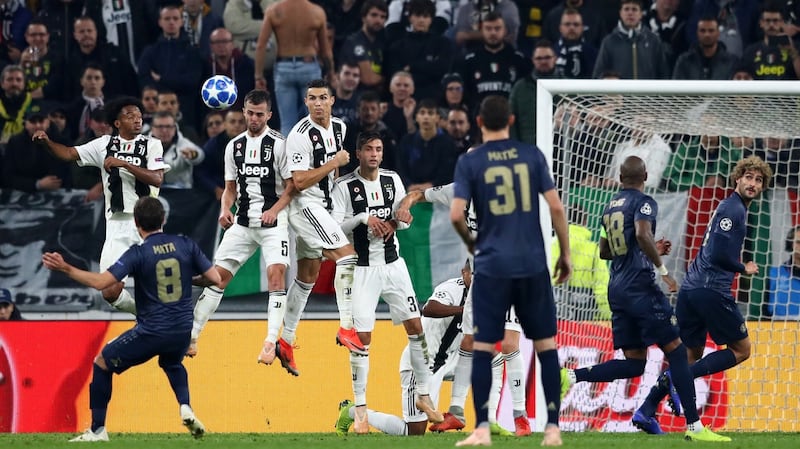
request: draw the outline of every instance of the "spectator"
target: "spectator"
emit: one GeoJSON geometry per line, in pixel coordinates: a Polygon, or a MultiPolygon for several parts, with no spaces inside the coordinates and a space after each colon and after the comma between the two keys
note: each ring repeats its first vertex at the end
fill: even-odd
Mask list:
{"type": "Polygon", "coordinates": [[[321,0],[317,2],[323,6],[331,28],[335,30],[332,48],[333,54],[338,56],[345,40],[349,36],[358,31],[361,25],[362,10],[366,0],[321,0]]]}
{"type": "Polygon", "coordinates": [[[378,91],[382,90],[387,73],[384,67],[384,50],[386,43],[384,26],[387,18],[388,9],[384,0],[366,0],[361,11],[361,18],[362,26],[360,30],[345,39],[338,57],[345,61],[353,61],[357,63],[360,69],[360,82],[363,87],[378,91]]]}
{"type": "Polygon", "coordinates": [[[218,28],[211,32],[209,41],[211,49],[210,61],[211,75],[225,75],[235,81],[239,94],[234,107],[240,110],[243,106],[243,100],[246,93],[254,89],[255,84],[254,73],[254,61],[240,50],[234,47],[233,41],[233,37],[230,31],[225,28],[218,28]]]}
{"type": "Polygon", "coordinates": [[[655,34],[660,38],[667,63],[670,68],[674,67],[677,57],[687,50],[688,46],[685,27],[686,23],[686,19],[678,10],[680,0],[654,0],[651,7],[646,14],[643,23],[655,34]]]}
{"type": "Polygon", "coordinates": [[[784,22],[782,9],[775,3],[766,3],[762,10],[759,23],[764,35],[762,40],[746,47],[743,53],[741,63],[743,68],[750,72],[755,80],[796,80],[800,71],[800,55],[794,45],[793,40],[783,32],[784,22]]]}
{"type": "Polygon", "coordinates": [[[483,99],[491,95],[497,95],[508,98],[515,82],[520,79],[529,75],[532,68],[531,61],[515,50],[513,46],[505,41],[506,31],[503,19],[496,11],[486,14],[480,26],[483,45],[466,54],[464,58],[458,65],[458,70],[465,83],[465,88],[470,98],[472,110],[476,110],[483,99]]]}
{"type": "MultiPolygon", "coordinates": [[[[410,31],[411,26],[410,19],[410,6],[411,0],[389,0],[388,5],[388,17],[386,24],[387,37],[389,42],[393,42],[401,37],[405,31],[410,31]]],[[[435,12],[432,18],[431,28],[431,32],[437,34],[443,34],[450,26],[452,22],[453,10],[453,2],[446,0],[433,0],[435,12]]]]}
{"type": "Polygon", "coordinates": [[[90,62],[98,64],[105,75],[107,83],[105,91],[109,98],[117,96],[128,95],[137,96],[139,92],[135,70],[126,57],[117,47],[112,44],[98,40],[97,28],[94,20],[87,16],[82,16],[75,19],[73,36],[77,45],[72,49],[68,59],[65,93],[65,100],[69,101],[80,95],[81,90],[80,81],[85,66],[90,62]]]}
{"type": "Polygon", "coordinates": [[[225,131],[224,122],[225,111],[217,110],[212,110],[207,113],[203,119],[203,123],[201,139],[203,145],[210,139],[225,131]]]}
{"type": "Polygon", "coordinates": [[[756,149],[746,149],[743,156],[747,157],[751,155],[755,155],[759,157],[769,165],[773,172],[772,180],[775,187],[785,187],[796,189],[800,186],[799,180],[800,174],[800,145],[797,144],[797,140],[784,137],[767,137],[756,140],[756,149]]]}
{"type": "Polygon", "coordinates": [[[134,0],[86,0],[84,10],[85,15],[92,18],[97,27],[99,42],[106,42],[115,46],[119,49],[121,55],[126,58],[130,67],[135,67],[139,57],[146,46],[150,45],[157,39],[159,32],[155,19],[158,15],[158,2],[134,0]]]}
{"type": "Polygon", "coordinates": [[[205,59],[211,57],[210,40],[211,33],[219,28],[224,27],[222,18],[212,12],[210,7],[201,0],[182,0],[183,29],[192,45],[199,50],[201,54],[205,59]]]}
{"type": "Polygon", "coordinates": [[[408,7],[411,26],[411,31],[406,32],[401,38],[390,44],[386,59],[390,74],[401,70],[412,74],[415,86],[416,98],[435,98],[438,92],[441,80],[450,69],[453,61],[453,50],[451,42],[442,35],[431,32],[431,22],[436,10],[431,0],[411,0],[408,7]]]}
{"type": "Polygon", "coordinates": [[[22,50],[27,46],[25,40],[25,31],[32,18],[32,13],[25,5],[22,0],[0,0],[0,66],[5,66],[11,64],[18,64],[20,60],[22,50]]]}
{"type": "Polygon", "coordinates": [[[339,168],[340,175],[351,172],[357,167],[359,162],[355,155],[358,137],[361,133],[369,132],[378,133],[383,143],[383,149],[384,159],[381,166],[386,169],[396,171],[396,158],[397,139],[394,134],[381,119],[381,110],[380,97],[375,91],[365,91],[358,98],[357,120],[353,123],[348,125],[348,131],[345,137],[344,146],[351,155],[349,164],[339,168]]]}
{"type": "Polygon", "coordinates": [[[598,78],[603,72],[612,71],[618,72],[623,79],[664,79],[669,77],[670,73],[659,37],[641,24],[643,14],[640,0],[622,0],[620,10],[620,20],[616,29],[603,39],[593,73],[593,78],[598,78]]]}
{"type": "Polygon", "coordinates": [[[571,0],[564,0],[563,4],[556,6],[550,10],[544,23],[544,37],[552,42],[557,42],[563,31],[560,30],[564,12],[569,9],[577,11],[581,15],[583,24],[582,37],[595,48],[599,46],[611,27],[610,24],[605,23],[602,12],[602,6],[598,6],[597,1],[571,0]]]}
{"type": "Polygon", "coordinates": [[[453,141],[455,146],[456,156],[465,153],[473,144],[474,140],[471,131],[470,117],[467,110],[463,108],[456,108],[449,110],[446,120],[446,132],[453,141]]]}
{"type": "Polygon", "coordinates": [[[68,115],[73,118],[68,131],[71,141],[83,138],[89,129],[88,124],[91,113],[94,109],[102,108],[106,99],[104,93],[105,77],[101,66],[93,62],[89,62],[84,68],[80,77],[80,83],[82,90],[78,96],[67,106],[68,115]]]}
{"type": "Polygon", "coordinates": [[[210,138],[203,147],[205,158],[193,171],[195,186],[213,195],[219,201],[224,190],[224,163],[225,149],[228,142],[238,135],[246,131],[246,124],[242,110],[230,109],[224,113],[224,131],[210,138]]]}
{"type": "Polygon", "coordinates": [[[742,149],[734,145],[730,138],[713,135],[707,136],[691,136],[686,140],[680,142],[667,167],[662,176],[665,188],[670,191],[685,191],[695,186],[700,187],[727,186],[727,176],[742,157],[742,149]]]}
{"type": "Polygon", "coordinates": [[[156,43],[145,48],[138,62],[138,73],[141,86],[152,84],[158,87],[160,92],[163,89],[169,89],[177,95],[182,116],[182,120],[196,128],[201,120],[198,113],[201,109],[198,89],[205,76],[204,60],[198,50],[192,46],[187,37],[181,35],[183,21],[181,11],[175,6],[166,6],[161,8],[158,22],[162,32],[156,43]]]}
{"type": "Polygon", "coordinates": [[[769,299],[766,305],[770,316],[775,320],[800,320],[800,227],[796,227],[790,230],[786,237],[785,250],[790,252],[790,256],[782,265],[769,268],[769,299]]]}
{"type": "Polygon", "coordinates": [[[167,89],[163,89],[158,92],[157,99],[157,111],[166,111],[175,117],[179,128],[182,135],[194,143],[200,142],[199,134],[194,126],[186,120],[182,112],[182,108],[177,93],[167,89]]]}
{"type": "Polygon", "coordinates": [[[52,105],[49,109],[48,117],[51,123],[55,127],[54,132],[65,140],[68,140],[68,135],[67,124],[68,124],[66,108],[60,105],[52,105]]]}
{"type": "Polygon", "coordinates": [[[404,136],[399,143],[397,155],[397,172],[402,178],[407,190],[423,190],[435,186],[444,185],[452,182],[455,165],[455,146],[451,138],[437,126],[440,120],[438,108],[434,99],[422,99],[416,109],[415,119],[419,127],[418,131],[404,136]]]}
{"type": "MultiPolygon", "coordinates": [[[[103,199],[103,186],[101,182],[101,176],[100,169],[95,166],[81,166],[77,164],[72,164],[70,168],[73,188],[78,189],[83,189],[88,191],[84,202],[91,202],[103,199]]],[[[75,141],[75,145],[82,145],[100,136],[112,134],[113,129],[107,120],[107,116],[103,108],[97,108],[91,112],[89,123],[90,131],[85,134],[84,138],[75,141]]],[[[98,250],[102,248],[102,237],[100,237],[100,242],[98,250]]],[[[101,224],[103,231],[106,224],[101,224]]]]}
{"type": "MultiPolygon", "coordinates": [[[[274,3],[278,0],[228,0],[224,8],[223,21],[228,30],[232,33],[235,46],[255,61],[257,39],[263,22],[264,12],[270,4],[274,3]]],[[[277,47],[273,36],[269,40],[265,52],[265,69],[271,71],[275,60],[277,47]]]]}
{"type": "Polygon", "coordinates": [[[561,16],[559,30],[560,34],[556,43],[555,50],[557,56],[556,67],[567,78],[591,78],[597,55],[597,49],[595,45],[584,38],[584,31],[583,18],[578,10],[571,8],[566,8],[561,16]]]}
{"type": "Polygon", "coordinates": [[[42,0],[39,10],[36,17],[46,24],[47,28],[50,32],[50,49],[66,57],[66,65],[71,66],[74,62],[70,60],[71,55],[71,51],[74,47],[74,43],[72,39],[74,26],[75,21],[83,15],[84,1],[64,0],[42,0]]]}
{"type": "Polygon", "coordinates": [[[469,111],[468,103],[466,97],[464,81],[460,74],[454,72],[448,74],[443,77],[442,82],[443,94],[440,102],[440,106],[447,110],[458,108],[463,108],[469,111]]]}
{"type": "Polygon", "coordinates": [[[481,46],[483,39],[480,26],[488,13],[494,12],[502,17],[506,31],[504,38],[506,42],[512,45],[516,43],[520,22],[519,10],[515,2],[507,0],[475,0],[464,3],[458,8],[454,25],[455,31],[455,43],[461,47],[466,47],[468,51],[473,47],[481,46]]]}
{"type": "Polygon", "coordinates": [[[9,290],[5,288],[0,288],[0,321],[18,321],[23,320],[20,311],[16,306],[12,298],[12,296],[9,290]]]}
{"type": "Polygon", "coordinates": [[[414,119],[414,113],[416,106],[416,102],[413,97],[415,90],[415,85],[412,77],[410,73],[403,71],[399,71],[393,75],[389,87],[392,98],[388,104],[383,117],[384,122],[399,140],[408,133],[412,133],[416,131],[416,125],[414,119]]]}
{"type": "Polygon", "coordinates": [[[268,41],[274,31],[277,47],[277,60],[274,70],[274,86],[278,111],[281,123],[280,130],[285,137],[303,115],[306,87],[309,81],[322,78],[323,70],[329,79],[333,79],[335,70],[332,51],[329,42],[326,38],[327,18],[323,9],[307,0],[282,0],[270,6],[266,11],[258,39],[255,63],[256,88],[266,90],[268,86],[263,74],[265,53],[268,41]]]}
{"type": "Polygon", "coordinates": [[[532,54],[535,42],[544,37],[544,29],[549,12],[561,2],[560,0],[515,0],[519,10],[521,23],[516,45],[521,52],[528,57],[532,54]]]}
{"type": "Polygon", "coordinates": [[[170,168],[164,175],[164,180],[161,186],[162,192],[166,189],[191,189],[193,184],[192,170],[194,166],[202,162],[205,155],[200,147],[185,138],[177,128],[175,118],[169,111],[159,111],[154,115],[150,135],[160,141],[164,149],[163,160],[170,168]]]}
{"type": "MultiPolygon", "coordinates": [[[[30,193],[55,190],[72,187],[70,171],[71,164],[57,158],[50,153],[45,146],[33,142],[32,137],[35,132],[40,129],[49,133],[53,130],[46,111],[39,110],[25,113],[24,130],[10,138],[5,152],[6,158],[2,173],[3,183],[5,187],[30,193]]],[[[66,144],[66,140],[62,140],[58,143],[66,144]]]]}
{"type": "Polygon", "coordinates": [[[30,22],[25,33],[25,39],[28,45],[20,60],[20,65],[24,67],[26,82],[26,91],[30,92],[34,99],[44,99],[52,101],[62,101],[66,100],[64,89],[64,62],[63,55],[59,55],[49,51],[49,33],[44,23],[37,19],[30,22]]]}
{"type": "Polygon", "coordinates": [[[153,85],[147,85],[142,88],[140,99],[144,109],[142,112],[143,128],[142,132],[145,133],[149,132],[151,122],[153,114],[158,110],[158,89],[153,85]]]}
{"type": "Polygon", "coordinates": [[[734,73],[734,69],[738,64],[738,59],[727,51],[724,44],[719,40],[720,34],[718,20],[713,16],[707,16],[699,20],[697,24],[697,40],[688,51],[680,55],[676,62],[673,73],[673,79],[725,80],[730,79],[734,73]]]}
{"type": "Polygon", "coordinates": [[[523,77],[515,83],[510,96],[510,106],[515,119],[510,128],[511,138],[535,145],[536,137],[536,110],[530,106],[536,104],[536,83],[537,79],[562,78],[561,73],[557,70],[555,53],[549,41],[543,39],[537,43],[532,57],[534,68],[530,76],[523,77]]]}
{"type": "Polygon", "coordinates": [[[11,136],[20,132],[24,129],[24,115],[32,104],[32,100],[31,95],[24,90],[25,86],[25,80],[23,68],[18,65],[7,65],[0,73],[0,106],[0,146],[1,148],[7,143],[11,136]]]}
{"type": "Polygon", "coordinates": [[[738,58],[742,56],[744,47],[758,39],[758,2],[751,0],[695,0],[686,25],[686,35],[690,44],[697,41],[697,25],[701,17],[713,16],[718,19],[720,34],[720,41],[724,43],[728,52],[738,58]]]}
{"type": "Polygon", "coordinates": [[[343,61],[337,73],[337,79],[335,91],[335,102],[332,108],[332,115],[341,119],[349,126],[356,122],[356,115],[358,95],[357,91],[360,80],[360,70],[359,65],[351,61],[343,61]]]}

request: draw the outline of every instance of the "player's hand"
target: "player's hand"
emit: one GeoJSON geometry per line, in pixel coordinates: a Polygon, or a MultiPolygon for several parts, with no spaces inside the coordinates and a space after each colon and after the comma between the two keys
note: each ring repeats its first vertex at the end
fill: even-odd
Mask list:
{"type": "Polygon", "coordinates": [[[563,256],[563,254],[558,256],[559,257],[554,268],[554,276],[556,284],[561,284],[567,281],[571,276],[573,269],[570,259],[563,256]]]}
{"type": "Polygon", "coordinates": [[[46,143],[50,140],[46,132],[42,130],[38,130],[36,131],[35,131],[32,137],[32,141],[37,142],[46,143]]]}
{"type": "Polygon", "coordinates": [[[668,255],[670,254],[672,245],[671,241],[667,240],[663,237],[655,242],[656,247],[658,252],[660,256],[668,255]]]}
{"type": "Polygon", "coordinates": [[[232,226],[233,222],[234,222],[233,218],[233,214],[228,210],[223,210],[220,215],[218,221],[220,225],[223,229],[227,229],[232,226]]]}
{"type": "Polygon", "coordinates": [[[411,214],[409,209],[402,208],[395,211],[395,219],[403,222],[407,224],[411,224],[413,220],[413,215],[411,214]]]}
{"type": "Polygon", "coordinates": [[[59,189],[62,185],[62,180],[58,177],[53,175],[49,175],[42,178],[37,181],[37,187],[39,190],[50,191],[59,189]]]}
{"type": "Polygon", "coordinates": [[[121,159],[114,157],[108,157],[104,159],[103,167],[106,171],[110,171],[114,167],[124,168],[127,166],[127,162],[121,159]]]}
{"type": "Polygon", "coordinates": [[[349,163],[350,159],[350,155],[348,151],[346,150],[340,150],[335,154],[334,159],[336,160],[337,166],[337,167],[341,167],[346,165],[349,163]]]}
{"type": "Polygon", "coordinates": [[[751,261],[750,261],[745,264],[745,274],[747,275],[751,275],[758,274],[759,270],[758,266],[755,262],[751,261]]]}
{"type": "Polygon", "coordinates": [[[267,225],[272,225],[276,223],[278,213],[274,212],[272,208],[270,208],[262,214],[261,219],[262,222],[267,225]]]}
{"type": "Polygon", "coordinates": [[[56,252],[45,252],[42,257],[42,262],[48,269],[56,271],[66,271],[69,266],[64,260],[60,254],[56,252]]]}
{"type": "Polygon", "coordinates": [[[377,217],[370,215],[367,222],[367,226],[369,230],[374,236],[382,238],[386,236],[388,229],[385,221],[377,218],[377,217]]]}
{"type": "Polygon", "coordinates": [[[677,282],[672,276],[668,274],[669,275],[662,276],[662,280],[667,284],[669,291],[673,293],[678,291],[678,286],[677,282]]]}

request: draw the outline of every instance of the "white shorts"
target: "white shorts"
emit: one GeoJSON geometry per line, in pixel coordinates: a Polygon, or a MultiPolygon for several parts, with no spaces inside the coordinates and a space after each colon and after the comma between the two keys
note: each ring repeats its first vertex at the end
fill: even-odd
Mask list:
{"type": "Polygon", "coordinates": [[[266,267],[276,264],[282,264],[287,267],[290,263],[288,226],[285,220],[279,220],[277,225],[271,228],[261,227],[246,227],[235,223],[225,231],[221,242],[215,254],[214,263],[234,275],[259,247],[266,267]]]}
{"type": "MultiPolygon", "coordinates": [[[[462,332],[466,335],[474,335],[472,298],[472,286],[470,286],[466,298],[462,315],[462,332]]],[[[522,329],[513,307],[512,305],[506,315],[505,330],[509,330],[521,333],[522,329]]]]}
{"type": "MultiPolygon", "coordinates": [[[[410,370],[400,371],[400,377],[402,393],[402,406],[403,420],[407,423],[414,423],[427,421],[427,415],[416,407],[415,403],[417,395],[416,390],[415,377],[413,371],[410,370]]],[[[429,390],[431,393],[431,399],[433,399],[433,391],[429,382],[429,390]]],[[[437,393],[438,396],[438,388],[437,393]]]]}
{"type": "Polygon", "coordinates": [[[380,297],[389,305],[391,318],[394,326],[408,320],[420,317],[420,309],[405,262],[401,257],[397,260],[389,264],[372,266],[356,266],[353,279],[352,292],[352,301],[354,328],[360,332],[371,332],[374,328],[376,317],[376,308],[380,297]]]}
{"type": "Polygon", "coordinates": [[[292,207],[289,216],[289,223],[297,235],[297,246],[296,251],[298,259],[321,259],[323,249],[333,250],[346,246],[349,242],[341,227],[331,216],[329,212],[319,205],[311,205],[301,209],[292,207]]]}
{"type": "Polygon", "coordinates": [[[132,246],[141,243],[142,240],[136,228],[135,222],[132,214],[122,213],[115,213],[106,221],[106,235],[100,258],[99,266],[100,272],[104,272],[111,266],[132,246]]]}

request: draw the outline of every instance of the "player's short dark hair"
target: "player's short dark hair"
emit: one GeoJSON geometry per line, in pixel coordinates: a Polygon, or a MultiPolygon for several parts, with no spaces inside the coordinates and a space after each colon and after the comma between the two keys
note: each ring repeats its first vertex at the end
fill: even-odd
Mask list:
{"type": "Polygon", "coordinates": [[[510,105],[508,99],[502,96],[496,95],[489,95],[481,103],[479,109],[479,117],[481,118],[483,127],[491,131],[498,131],[506,128],[509,124],[511,113],[510,105]]]}
{"type": "Polygon", "coordinates": [[[128,96],[124,96],[112,100],[105,104],[104,106],[107,116],[107,122],[114,130],[118,130],[114,122],[119,119],[119,116],[123,108],[130,106],[134,106],[138,108],[140,112],[144,111],[144,108],[138,98],[128,96]]]}
{"type": "Polygon", "coordinates": [[[358,104],[365,103],[380,103],[381,99],[380,95],[376,92],[372,90],[366,90],[368,91],[363,91],[360,95],[358,100],[358,104]]]}
{"type": "Polygon", "coordinates": [[[134,207],[134,218],[136,225],[146,232],[151,232],[159,230],[163,226],[165,218],[165,210],[160,200],[154,197],[146,196],[138,199],[134,207]]]}
{"type": "Polygon", "coordinates": [[[387,14],[388,16],[388,7],[387,3],[383,0],[366,0],[362,6],[360,13],[362,18],[366,17],[371,9],[377,9],[387,14]]]}
{"type": "Polygon", "coordinates": [[[309,81],[307,84],[307,89],[316,88],[326,88],[331,96],[332,94],[333,96],[333,91],[330,84],[325,80],[323,79],[316,79],[309,81]]]}
{"type": "Polygon", "coordinates": [[[429,17],[434,18],[436,11],[435,4],[430,0],[411,0],[408,4],[408,11],[409,15],[414,15],[424,17],[429,17]]]}
{"type": "Polygon", "coordinates": [[[254,105],[259,105],[265,103],[267,104],[267,109],[270,110],[271,108],[271,97],[268,91],[259,89],[254,89],[247,93],[244,99],[244,103],[250,103],[254,105]]]}
{"type": "Polygon", "coordinates": [[[416,115],[419,111],[423,109],[432,110],[436,112],[437,114],[441,116],[441,112],[439,111],[439,107],[438,103],[435,99],[429,98],[425,98],[420,101],[416,106],[414,113],[416,115]]]}
{"type": "Polygon", "coordinates": [[[367,131],[359,133],[357,141],[357,146],[356,150],[358,151],[362,149],[362,147],[371,141],[377,139],[383,141],[382,137],[380,133],[375,131],[367,131]]]}

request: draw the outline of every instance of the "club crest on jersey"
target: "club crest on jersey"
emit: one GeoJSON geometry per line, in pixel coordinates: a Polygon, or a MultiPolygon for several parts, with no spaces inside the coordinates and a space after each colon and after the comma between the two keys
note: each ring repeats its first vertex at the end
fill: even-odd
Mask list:
{"type": "Polygon", "coordinates": [[[652,214],[652,209],[649,203],[645,203],[641,206],[640,211],[641,213],[648,216],[652,214]]]}
{"type": "Polygon", "coordinates": [[[383,187],[386,193],[386,197],[388,201],[392,201],[394,198],[394,186],[391,184],[384,184],[383,187]]]}
{"type": "Polygon", "coordinates": [[[721,219],[719,225],[720,229],[726,232],[731,230],[733,224],[731,219],[726,217],[721,219]]]}

